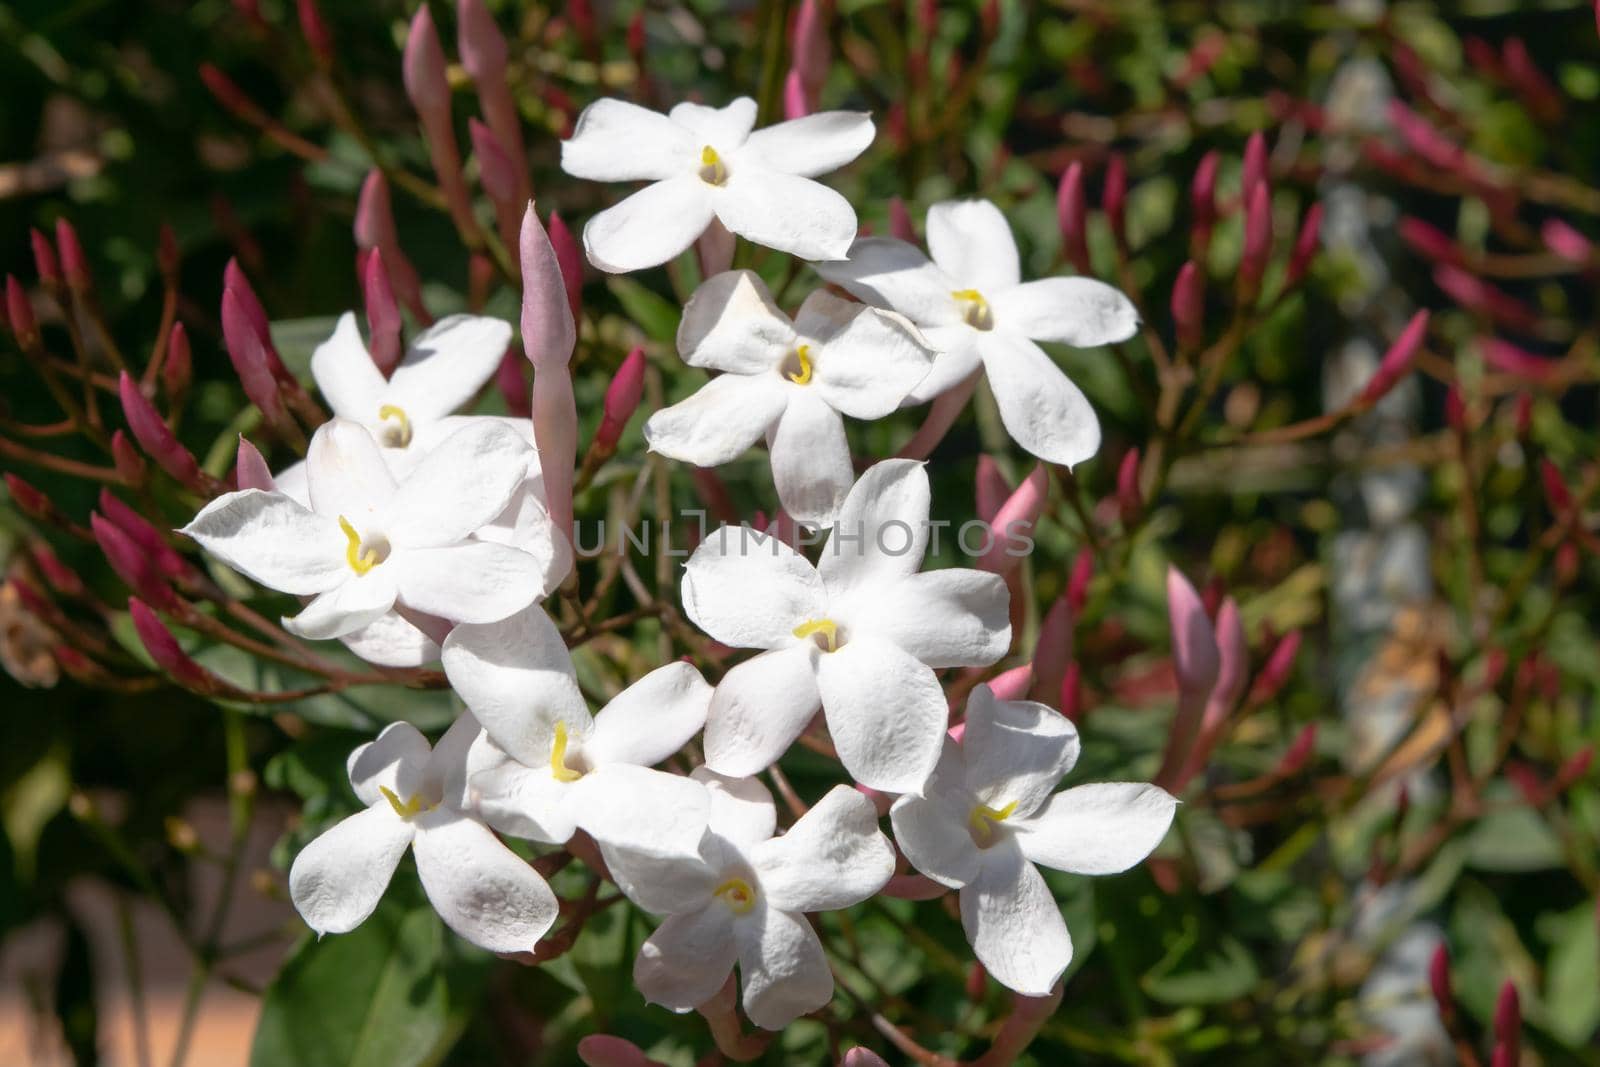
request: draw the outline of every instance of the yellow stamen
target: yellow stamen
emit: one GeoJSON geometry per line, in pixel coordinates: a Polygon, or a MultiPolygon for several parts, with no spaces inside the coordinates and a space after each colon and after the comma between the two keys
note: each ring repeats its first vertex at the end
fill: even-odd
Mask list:
{"type": "Polygon", "coordinates": [[[735,877],[725,881],[714,890],[713,895],[721,900],[729,909],[737,914],[744,914],[752,910],[756,902],[754,889],[745,880],[735,877]]]}
{"type": "Polygon", "coordinates": [[[795,354],[800,368],[797,373],[791,373],[786,376],[795,384],[806,385],[812,380],[813,366],[809,358],[810,346],[802,344],[797,347],[795,354]]]}
{"type": "Polygon", "coordinates": [[[976,289],[953,290],[950,296],[967,305],[964,310],[963,317],[967,324],[977,329],[986,330],[993,328],[993,315],[989,304],[983,295],[976,289]]]}
{"type": "Polygon", "coordinates": [[[993,837],[995,823],[1006,820],[1017,809],[1017,801],[1012,801],[999,810],[983,804],[977,805],[969,815],[969,824],[976,840],[986,845],[993,837]]]}
{"type": "Polygon", "coordinates": [[[379,562],[377,550],[371,548],[361,551],[361,538],[351,523],[343,516],[339,516],[339,524],[348,541],[346,555],[347,561],[352,570],[359,575],[365,575],[379,562]]]}
{"type": "Polygon", "coordinates": [[[379,417],[382,422],[393,419],[398,421],[398,433],[395,438],[397,447],[407,447],[412,441],[412,428],[408,417],[403,409],[394,405],[384,405],[379,408],[379,417]]]}
{"type": "Polygon", "coordinates": [[[575,781],[583,777],[582,772],[568,767],[565,762],[565,756],[568,743],[568,732],[564,722],[558,721],[555,726],[553,746],[551,752],[550,763],[552,776],[558,781],[569,782],[575,781]]]}
{"type": "Polygon", "coordinates": [[[793,634],[798,638],[805,639],[819,633],[823,635],[826,651],[832,652],[837,650],[837,624],[829,619],[811,619],[793,629],[793,634]]]}
{"type": "Polygon", "coordinates": [[[402,818],[410,818],[427,810],[431,810],[431,807],[425,805],[419,795],[412,795],[406,802],[402,803],[394,792],[384,786],[379,786],[380,791],[390,804],[396,814],[402,818]]]}
{"type": "Polygon", "coordinates": [[[714,185],[721,185],[727,180],[727,168],[714,148],[708,145],[702,148],[701,157],[701,166],[698,172],[702,180],[714,185]]]}

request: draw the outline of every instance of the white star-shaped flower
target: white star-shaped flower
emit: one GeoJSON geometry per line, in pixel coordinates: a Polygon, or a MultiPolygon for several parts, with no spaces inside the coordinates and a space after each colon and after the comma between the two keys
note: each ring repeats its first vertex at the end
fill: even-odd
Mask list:
{"type": "Polygon", "coordinates": [[[983,367],[1007,431],[1023,448],[1040,458],[1071,467],[1096,453],[1101,439],[1098,421],[1086,398],[1035,342],[1048,341],[1089,348],[1132,337],[1138,326],[1137,310],[1121,292],[1089,278],[1061,277],[1022,282],[1018,250],[1003,214],[988,200],[940,202],[929,209],[926,228],[931,260],[911,244],[891,238],[864,237],[853,244],[846,262],[817,264],[822,276],[870,303],[895,310],[912,320],[939,353],[932,370],[913,393],[913,401],[931,400],[983,367]]]}
{"type": "Polygon", "coordinates": [[[604,181],[647,181],[653,183],[590,219],[582,238],[590,261],[605,272],[621,273],[660,265],[684,251],[717,219],[731,232],[759,244],[811,260],[843,259],[858,228],[854,210],[840,194],[810,179],[852,162],[872,141],[875,131],[869,115],[851,112],[822,112],[752,132],[758,109],[754,100],[743,96],[721,109],[684,102],[665,115],[614,98],[595,101],[579,115],[573,136],[562,144],[562,168],[575,177],[604,181]]]}
{"type": "Polygon", "coordinates": [[[846,770],[861,784],[891,793],[919,790],[937,762],[947,720],[946,701],[932,668],[987,665],[1004,655],[1010,643],[1007,590],[1001,576],[969,569],[948,569],[919,573],[929,537],[930,483],[920,462],[889,459],[870,468],[847,494],[817,567],[782,542],[745,527],[723,527],[701,544],[687,563],[682,592],[685,611],[708,635],[729,646],[768,650],[730,670],[713,693],[704,740],[707,766],[737,777],[758,772],[779,758],[822,706],[833,743],[846,770]]]}
{"type": "Polygon", "coordinates": [[[314,599],[285,625],[298,635],[319,640],[354,633],[389,615],[398,606],[456,622],[491,622],[520,610],[541,594],[547,562],[518,549],[472,537],[501,513],[524,480],[532,450],[516,432],[496,421],[474,421],[441,443],[397,485],[372,434],[356,422],[334,418],[314,434],[307,457],[308,508],[279,491],[241,490],[213,499],[183,531],[220,560],[271,589],[314,599]]]}
{"type": "Polygon", "coordinates": [[[552,844],[563,844],[580,828],[598,840],[643,849],[692,850],[704,827],[707,800],[703,788],[685,777],[649,769],[678,751],[703,725],[712,690],[692,665],[678,661],[648,673],[591,717],[563,640],[542,609],[535,605],[499,623],[457,626],[444,643],[442,661],[450,683],[485,729],[468,757],[468,795],[475,811],[500,832],[552,844]]]}
{"type": "Polygon", "coordinates": [[[1049,889],[1034,864],[1080,874],[1114,874],[1141,862],[1167,834],[1177,801],[1157,786],[1141,783],[1105,783],[1080,786],[1052,794],[1060,778],[1073,767],[1080,749],[1072,722],[1042,703],[997,701],[987,686],[978,686],[970,698],[961,742],[946,738],[937,769],[920,796],[901,796],[890,810],[897,845],[920,873],[959,891],[963,926],[978,958],[994,978],[1023,996],[1046,996],[1072,960],[1072,940],[1049,889]]]}
{"type": "Polygon", "coordinates": [[[848,907],[868,899],[885,885],[894,872],[894,850],[879,829],[873,803],[850,786],[836,786],[781,836],[774,837],[776,814],[770,793],[755,779],[728,779],[701,768],[692,775],[711,792],[709,824],[697,854],[647,854],[601,845],[608,867],[622,890],[641,908],[667,917],[641,948],[634,965],[634,982],[646,1000],[679,1012],[690,1011],[720,991],[737,961],[742,976],[744,1010],[755,1024],[773,1031],[828,1003],[834,985],[821,942],[803,915],[848,907]]]}
{"type": "Polygon", "coordinates": [[[720,273],[703,284],[686,304],[677,337],[678,350],[688,364],[723,372],[688,399],[652,414],[643,431],[652,450],[706,468],[729,462],[766,435],[777,493],[785,510],[800,522],[818,526],[830,523],[854,480],[842,416],[878,419],[896,410],[928,371],[933,354],[905,318],[818,291],[806,299],[793,322],[778,309],[760,278],[751,271],[720,273]]]}
{"type": "Polygon", "coordinates": [[[391,723],[375,740],[356,749],[348,759],[349,782],[366,809],[348,817],[312,841],[294,858],[289,877],[291,900],[307,924],[319,934],[349,932],[373,912],[408,846],[413,849],[423,889],[443,921],[464,939],[487,950],[505,953],[530,951],[555,920],[559,904],[545,880],[483,825],[461,809],[456,799],[466,750],[479,728],[469,715],[460,718],[433,749],[410,723],[391,723]]]}

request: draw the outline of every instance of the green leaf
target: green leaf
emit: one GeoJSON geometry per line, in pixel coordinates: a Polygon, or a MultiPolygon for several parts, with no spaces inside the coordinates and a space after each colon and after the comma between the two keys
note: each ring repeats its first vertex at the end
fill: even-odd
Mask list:
{"type": "Polygon", "coordinates": [[[285,366],[297,377],[303,379],[309,378],[311,357],[317,346],[328,339],[333,333],[338,320],[337,316],[319,316],[306,318],[276,321],[269,324],[274,344],[285,366]]]}
{"type": "Polygon", "coordinates": [[[1600,1026],[1600,969],[1600,918],[1591,902],[1586,901],[1569,911],[1544,917],[1539,924],[1540,933],[1552,946],[1546,969],[1545,1010],[1544,1026],[1566,1044],[1575,1048],[1585,1045],[1600,1026]]]}
{"type": "Polygon", "coordinates": [[[1140,985],[1154,999],[1173,1005],[1191,1005],[1225,1003],[1247,995],[1260,979],[1259,972],[1249,951],[1238,939],[1226,934],[1210,937],[1201,934],[1199,922],[1193,916],[1185,916],[1184,932],[1160,962],[1142,977],[1140,985]]]}
{"type": "Polygon", "coordinates": [[[653,340],[667,344],[674,343],[680,315],[678,308],[657,293],[628,278],[617,276],[608,279],[608,286],[621,304],[628,317],[653,340]]]}
{"type": "Polygon", "coordinates": [[[1467,865],[1480,870],[1504,872],[1527,872],[1565,867],[1560,840],[1536,810],[1521,806],[1490,813],[1477,822],[1467,837],[1468,849],[1467,865]]]}

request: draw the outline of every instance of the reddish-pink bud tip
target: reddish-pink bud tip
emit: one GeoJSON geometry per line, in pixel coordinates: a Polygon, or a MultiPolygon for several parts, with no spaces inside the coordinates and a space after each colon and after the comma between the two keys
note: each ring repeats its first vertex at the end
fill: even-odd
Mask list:
{"type": "Polygon", "coordinates": [[[1374,404],[1391,390],[1409,369],[1420,349],[1425,338],[1429,319],[1429,312],[1425,310],[1416,313],[1382,358],[1376,371],[1358,397],[1357,404],[1364,406],[1374,404]]]}

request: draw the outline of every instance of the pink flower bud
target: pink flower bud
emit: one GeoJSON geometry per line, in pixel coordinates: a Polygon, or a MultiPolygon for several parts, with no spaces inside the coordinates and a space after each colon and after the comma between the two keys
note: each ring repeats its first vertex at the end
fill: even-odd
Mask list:
{"type": "Polygon", "coordinates": [[[1243,247],[1238,269],[1238,282],[1240,291],[1248,301],[1257,293],[1272,251],[1272,223],[1270,190],[1266,182],[1257,182],[1246,196],[1243,247]]]}
{"type": "Polygon", "coordinates": [[[1236,602],[1230,597],[1223,600],[1216,616],[1215,629],[1220,657],[1218,675],[1205,707],[1194,745],[1174,786],[1180,789],[1203,771],[1221,738],[1228,720],[1242,697],[1248,679],[1249,649],[1236,602]]]}
{"type": "Polygon", "coordinates": [[[451,92],[447,76],[447,62],[428,5],[422,4],[412,19],[403,56],[403,82],[421,123],[430,158],[444,198],[459,231],[468,234],[476,228],[462,170],[451,114],[451,92]]]}
{"type": "Polygon", "coordinates": [[[1595,751],[1594,745],[1590,744],[1585,746],[1563,763],[1552,782],[1552,793],[1558,795],[1568,789],[1586,776],[1593,762],[1595,751]]]}
{"type": "Polygon", "coordinates": [[[1012,491],[993,456],[985,453],[978,457],[975,475],[975,505],[978,518],[990,524],[999,510],[1012,491]]]}
{"type": "Polygon", "coordinates": [[[487,77],[504,77],[508,55],[508,49],[505,39],[482,0],[458,0],[457,9],[458,39],[457,43],[463,66],[475,81],[487,77]]]}
{"type": "Polygon", "coordinates": [[[217,692],[221,687],[216,679],[183,651],[176,638],[149,606],[137,597],[130,597],[128,603],[129,616],[141,642],[155,664],[183,687],[198,692],[208,694],[217,692]]]}
{"type": "Polygon", "coordinates": [[[521,268],[523,289],[521,317],[521,330],[524,349],[536,369],[566,367],[576,345],[576,334],[570,299],[558,254],[530,202],[525,212],[520,237],[521,268]]]}
{"type": "Polygon", "coordinates": [[[1074,616],[1081,617],[1086,603],[1089,582],[1093,576],[1094,564],[1093,555],[1087,548],[1079,552],[1075,558],[1068,582],[1066,595],[1074,616]]]}
{"type": "Polygon", "coordinates": [[[1320,232],[1324,211],[1321,201],[1312,204],[1307,210],[1292,250],[1285,276],[1285,287],[1296,286],[1306,275],[1320,245],[1320,232]]]}
{"type": "Polygon", "coordinates": [[[1271,777],[1278,779],[1290,778],[1300,773],[1308,764],[1314,753],[1318,724],[1314,722],[1305,725],[1285,752],[1271,773],[1271,777]]]}
{"type": "Polygon", "coordinates": [[[1116,497],[1121,518],[1126,525],[1132,523],[1142,509],[1142,498],[1138,482],[1140,455],[1139,449],[1133,448],[1124,453],[1118,467],[1116,483],[1116,497]]]}
{"type": "Polygon", "coordinates": [[[1086,211],[1081,162],[1074,161],[1065,170],[1058,185],[1057,206],[1058,223],[1063,239],[1063,254],[1080,274],[1091,274],[1092,270],[1086,242],[1086,211]]]}
{"type": "Polygon", "coordinates": [[[56,605],[44,592],[14,572],[8,576],[3,584],[15,590],[25,610],[31,614],[46,619],[54,618],[58,612],[56,605]]]}
{"type": "Polygon", "coordinates": [[[793,71],[801,85],[808,112],[816,109],[831,59],[830,47],[822,3],[818,0],[801,0],[793,20],[790,41],[790,53],[793,71]]]}
{"type": "Polygon", "coordinates": [[[1063,677],[1059,699],[1059,708],[1064,717],[1076,724],[1080,724],[1084,715],[1080,664],[1075,661],[1069,663],[1063,677]]]}
{"type": "Polygon", "coordinates": [[[1064,593],[1057,597],[1042,619],[1032,661],[1033,678],[1032,699],[1048,703],[1059,699],[1062,684],[1073,655],[1075,617],[1068,596],[1064,593]]]}
{"type": "Polygon", "coordinates": [[[1431,261],[1458,264],[1463,260],[1462,250],[1452,238],[1440,229],[1425,221],[1412,217],[1405,217],[1399,222],[1398,233],[1403,241],[1421,256],[1431,261]]]}
{"type": "Polygon", "coordinates": [[[77,293],[84,293],[91,287],[92,279],[85,254],[74,227],[65,217],[57,219],[55,224],[56,242],[60,257],[62,272],[70,289],[77,293]]]}
{"type": "Polygon", "coordinates": [[[122,484],[129,486],[140,486],[144,484],[148,471],[147,465],[125,433],[120,429],[113,431],[110,443],[113,462],[122,484]]]}
{"type": "Polygon", "coordinates": [[[1175,280],[1171,300],[1171,307],[1178,344],[1182,349],[1197,350],[1204,342],[1204,279],[1198,264],[1192,260],[1184,264],[1175,280]]]}
{"type": "Polygon", "coordinates": [[[918,241],[915,225],[904,201],[898,196],[893,196],[889,203],[889,218],[891,235],[900,240],[914,244],[918,241]]]}
{"type": "Polygon", "coordinates": [[[502,239],[509,245],[515,243],[519,219],[517,209],[522,200],[517,170],[490,127],[474,118],[469,120],[469,132],[479,167],[480,182],[492,202],[502,239]]]}
{"type": "Polygon", "coordinates": [[[203,490],[206,485],[195,458],[180,442],[132,377],[125,370],[119,377],[119,393],[125,417],[134,436],[141,446],[169,476],[186,487],[203,490]]]}
{"type": "Polygon", "coordinates": [[[187,587],[199,581],[200,575],[177,550],[168,543],[160,530],[109,491],[102,488],[98,498],[99,509],[104,519],[121,531],[152,560],[161,574],[187,587]]]}
{"type": "Polygon", "coordinates": [[[48,287],[59,286],[62,281],[59,265],[53,248],[49,240],[38,229],[30,229],[30,241],[39,280],[48,287]]]}
{"type": "Polygon", "coordinates": [[[1565,516],[1572,508],[1572,495],[1558,468],[1547,456],[1540,460],[1540,476],[1546,498],[1552,513],[1557,517],[1565,516]]]}
{"type": "Polygon", "coordinates": [[[1125,243],[1125,225],[1128,184],[1126,161],[1120,153],[1113,153],[1108,157],[1102,196],[1102,210],[1119,245],[1125,243]]]}
{"type": "Polygon", "coordinates": [[[1435,284],[1466,310],[1487,316],[1510,329],[1522,332],[1538,332],[1539,315],[1532,307],[1495,286],[1455,266],[1441,263],[1436,266],[1433,275],[1435,284]]]}
{"type": "Polygon", "coordinates": [[[29,546],[30,555],[39,571],[52,588],[58,595],[72,597],[80,595],[84,590],[84,585],[79,575],[59,558],[46,542],[40,541],[32,541],[29,546]]]}
{"type": "Polygon", "coordinates": [[[313,55],[320,65],[327,66],[333,64],[334,52],[332,35],[321,13],[315,0],[297,0],[298,17],[302,32],[313,55]]]}
{"type": "Polygon", "coordinates": [[[59,513],[50,500],[44,493],[18,475],[11,472],[4,472],[4,479],[10,499],[26,515],[38,522],[53,522],[59,517],[59,513]]]}
{"type": "Polygon", "coordinates": [[[1503,985],[1497,998],[1494,1016],[1494,1027],[1496,1039],[1496,1050],[1505,1049],[1507,1063],[1514,1065],[1520,1061],[1520,1045],[1522,1024],[1519,997],[1513,981],[1507,980],[1503,985]]]}
{"type": "Polygon", "coordinates": [[[1545,221],[1540,229],[1541,237],[1546,247],[1555,254],[1574,263],[1585,264],[1593,257],[1593,246],[1589,239],[1573,227],[1561,220],[1552,218],[1545,221]]]}
{"type": "Polygon", "coordinates": [[[595,445],[607,451],[614,450],[627,423],[637,409],[641,399],[646,361],[643,349],[635,346],[627,355],[609,384],[604,396],[602,420],[595,436],[595,445]]]}
{"type": "Polygon", "coordinates": [[[1191,213],[1193,217],[1191,247],[1197,249],[1204,249],[1209,243],[1211,232],[1216,219],[1215,187],[1220,160],[1218,153],[1213,150],[1207,152],[1201,159],[1191,180],[1190,193],[1191,213]]]}
{"type": "Polygon", "coordinates": [[[995,513],[991,522],[993,541],[977,563],[979,569],[1003,575],[1010,573],[1021,563],[1022,546],[1026,544],[1048,497],[1049,479],[1047,466],[1040,462],[995,513]]]}
{"type": "Polygon", "coordinates": [[[583,281],[583,254],[577,241],[557,212],[551,212],[548,237],[557,259],[574,323],[580,318],[583,281]]]}
{"type": "Polygon", "coordinates": [[[1016,701],[1025,699],[1034,682],[1031,664],[1025,664],[1004,671],[992,678],[986,683],[998,701],[1016,701]]]}
{"type": "Polygon", "coordinates": [[[124,583],[140,597],[164,610],[176,605],[177,601],[175,594],[155,563],[126,532],[98,513],[91,513],[90,523],[94,538],[111,566],[124,583]]]}
{"type": "Polygon", "coordinates": [[[862,1046],[857,1046],[847,1051],[841,1061],[841,1067],[888,1067],[887,1062],[880,1056],[874,1052],[862,1046]]]}
{"type": "Polygon", "coordinates": [[[1448,1027],[1455,1015],[1455,1004],[1450,974],[1450,961],[1447,945],[1441,941],[1431,957],[1429,967],[1429,984],[1442,1022],[1448,1027]]]}
{"type": "Polygon", "coordinates": [[[269,492],[275,490],[275,480],[262,454],[247,438],[240,434],[238,441],[235,469],[235,484],[239,490],[251,489],[269,492]]]}
{"type": "Polygon", "coordinates": [[[268,422],[277,428],[287,423],[287,412],[269,363],[267,350],[247,309],[248,305],[235,288],[225,288],[222,303],[222,321],[225,345],[237,375],[247,396],[263,413],[268,422]]]}
{"type": "Polygon", "coordinates": [[[1466,164],[1466,154],[1460,146],[1452,142],[1432,125],[1398,99],[1389,101],[1388,116],[1392,125],[1412,152],[1436,168],[1449,171],[1463,169],[1466,164]]]}
{"type": "Polygon", "coordinates": [[[252,285],[240,266],[236,257],[230,257],[224,269],[224,288],[233,290],[239,302],[239,307],[251,329],[266,347],[272,344],[269,318],[252,285]]]}
{"type": "Polygon", "coordinates": [[[367,257],[363,274],[364,301],[369,330],[369,344],[372,361],[386,378],[392,374],[402,355],[401,331],[402,325],[401,318],[380,249],[373,249],[367,257]]]}
{"type": "Polygon", "coordinates": [[[207,88],[223,107],[231,113],[249,123],[258,123],[268,118],[225,73],[211,63],[202,63],[198,69],[199,76],[207,88]]]}
{"type": "Polygon", "coordinates": [[[1524,41],[1513,36],[1502,45],[1502,55],[1506,79],[1531,112],[1546,124],[1560,121],[1564,110],[1562,94],[1550,81],[1530,54],[1524,41]]]}
{"type": "Polygon", "coordinates": [[[1425,338],[1430,313],[1425,310],[1416,313],[1382,358],[1376,371],[1356,400],[1356,406],[1370,407],[1386,395],[1409,370],[1425,338]]]}
{"type": "Polygon", "coordinates": [[[26,350],[34,347],[38,341],[37,324],[30,299],[20,282],[12,274],[6,276],[6,308],[9,325],[20,347],[26,350]]]}
{"type": "Polygon", "coordinates": [[[528,365],[526,358],[514,346],[509,346],[496,372],[496,384],[510,415],[521,418],[531,417],[530,387],[526,372],[528,365]]]}
{"type": "Polygon", "coordinates": [[[1274,646],[1257,678],[1251,693],[1251,703],[1256,704],[1264,703],[1274,698],[1288,680],[1303,639],[1301,631],[1295,630],[1283,636],[1274,646]]]}
{"type": "Polygon", "coordinates": [[[1167,577],[1168,610],[1173,649],[1173,662],[1178,688],[1178,705],[1161,767],[1155,783],[1170,790],[1175,787],[1195,740],[1202,712],[1219,675],[1221,655],[1213,626],[1195,589],[1176,567],[1169,566],[1167,577]]]}
{"type": "Polygon", "coordinates": [[[785,78],[783,98],[785,119],[790,121],[805,117],[812,112],[801,74],[799,70],[791,68],[785,78]]]}
{"type": "Polygon", "coordinates": [[[1447,424],[1458,434],[1467,432],[1467,412],[1464,398],[1457,384],[1452,383],[1448,389],[1445,397],[1444,410],[1447,424]]]}
{"type": "Polygon", "coordinates": [[[1268,181],[1269,174],[1268,151],[1264,134],[1259,130],[1252,133],[1247,141],[1242,160],[1240,190],[1242,199],[1247,203],[1257,185],[1268,181]]]}
{"type": "Polygon", "coordinates": [[[182,322],[174,322],[169,334],[165,360],[162,365],[162,377],[163,389],[169,401],[169,408],[176,408],[187,394],[192,374],[192,354],[186,330],[182,322]]]}
{"type": "Polygon", "coordinates": [[[394,292],[421,323],[431,323],[432,319],[421,299],[420,283],[416,271],[401,249],[393,216],[388,186],[381,170],[374,167],[365,179],[358,199],[354,229],[355,240],[362,249],[381,249],[394,292]]]}

